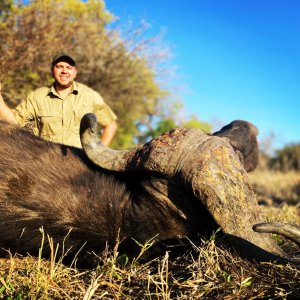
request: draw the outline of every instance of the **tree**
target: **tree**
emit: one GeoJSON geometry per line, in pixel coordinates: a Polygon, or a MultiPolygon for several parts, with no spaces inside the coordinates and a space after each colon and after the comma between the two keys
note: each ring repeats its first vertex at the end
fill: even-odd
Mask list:
{"type": "MultiPolygon", "coordinates": [[[[119,148],[126,148],[131,147],[138,132],[137,124],[145,122],[149,114],[154,115],[159,104],[168,93],[156,81],[155,63],[145,56],[145,48],[150,47],[152,40],[136,38],[142,31],[131,30],[128,34],[130,41],[122,38],[117,30],[107,28],[114,19],[113,15],[105,9],[105,3],[101,0],[89,0],[84,2],[79,0],[33,0],[27,5],[18,5],[14,4],[5,6],[5,17],[0,25],[0,47],[1,51],[0,64],[0,79],[3,83],[4,97],[10,106],[14,106],[24,99],[30,90],[51,82],[50,69],[50,62],[53,55],[58,52],[63,51],[69,52],[77,58],[79,69],[78,80],[88,85],[101,93],[105,100],[113,109],[119,117],[119,130],[113,146],[119,148]]],[[[4,7],[1,5],[1,16],[4,16],[4,7]]]]}
{"type": "Polygon", "coordinates": [[[286,146],[279,150],[277,150],[275,156],[271,158],[269,162],[269,166],[273,169],[277,170],[284,171],[284,172],[292,170],[299,171],[300,169],[300,144],[292,144],[286,146]]]}

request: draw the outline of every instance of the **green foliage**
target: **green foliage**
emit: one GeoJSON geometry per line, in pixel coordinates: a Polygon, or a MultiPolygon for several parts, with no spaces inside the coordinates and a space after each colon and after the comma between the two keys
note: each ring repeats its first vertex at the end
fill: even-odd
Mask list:
{"type": "Polygon", "coordinates": [[[11,11],[13,3],[13,0],[1,0],[0,5],[0,21],[6,20],[5,19],[5,18],[10,11],[11,11]]]}
{"type": "Polygon", "coordinates": [[[212,129],[212,125],[206,122],[203,122],[198,119],[195,115],[192,115],[190,119],[187,121],[183,123],[182,127],[187,128],[197,128],[202,130],[208,133],[211,133],[212,129]]]}
{"type": "Polygon", "coordinates": [[[285,172],[291,170],[299,171],[300,169],[300,144],[294,144],[286,146],[282,149],[277,151],[275,155],[269,162],[269,168],[285,172]]]}
{"type": "Polygon", "coordinates": [[[210,133],[212,129],[212,127],[209,123],[203,122],[202,122],[194,115],[192,115],[190,119],[184,122],[176,121],[175,117],[171,115],[167,116],[169,117],[159,116],[158,119],[153,127],[149,126],[148,130],[147,130],[140,136],[138,140],[140,143],[144,143],[172,129],[177,128],[197,128],[204,131],[208,133],[210,133]]]}
{"type": "Polygon", "coordinates": [[[144,143],[160,135],[161,134],[170,130],[177,127],[173,119],[169,118],[165,118],[167,119],[163,119],[159,120],[154,128],[151,128],[144,133],[139,139],[140,144],[141,143],[144,143]]]}

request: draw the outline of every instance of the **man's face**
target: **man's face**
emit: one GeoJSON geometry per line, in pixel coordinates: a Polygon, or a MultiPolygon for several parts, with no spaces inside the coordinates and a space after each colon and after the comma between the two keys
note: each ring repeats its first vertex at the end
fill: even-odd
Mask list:
{"type": "Polygon", "coordinates": [[[58,85],[62,87],[70,87],[77,74],[77,70],[75,66],[70,65],[68,62],[60,61],[61,62],[57,62],[52,68],[52,73],[55,79],[57,85],[58,85]]]}

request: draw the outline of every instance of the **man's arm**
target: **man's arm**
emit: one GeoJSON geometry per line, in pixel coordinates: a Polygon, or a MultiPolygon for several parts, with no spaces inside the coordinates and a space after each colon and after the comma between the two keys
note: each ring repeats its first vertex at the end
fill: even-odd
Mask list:
{"type": "Polygon", "coordinates": [[[103,127],[103,131],[101,139],[101,143],[105,146],[108,146],[111,142],[115,134],[117,129],[117,125],[116,121],[113,120],[111,123],[106,126],[103,127]]]}
{"type": "Polygon", "coordinates": [[[13,124],[17,124],[17,122],[13,113],[11,109],[5,103],[1,93],[1,81],[0,84],[0,120],[2,120],[13,124]]]}

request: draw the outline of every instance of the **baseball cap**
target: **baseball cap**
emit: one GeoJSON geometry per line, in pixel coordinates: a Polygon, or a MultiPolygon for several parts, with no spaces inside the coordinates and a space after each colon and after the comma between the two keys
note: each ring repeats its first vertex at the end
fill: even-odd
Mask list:
{"type": "Polygon", "coordinates": [[[57,62],[62,61],[68,62],[70,65],[75,66],[76,64],[74,57],[64,52],[62,52],[57,54],[53,57],[52,64],[53,67],[57,62]]]}

